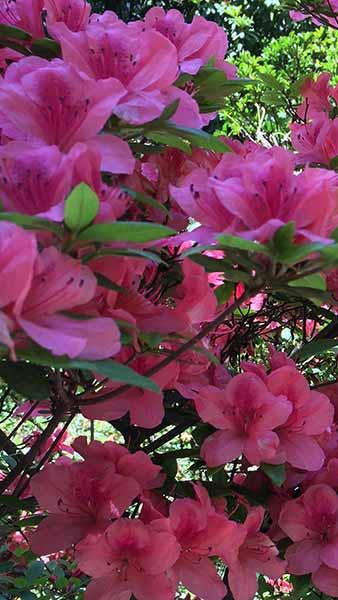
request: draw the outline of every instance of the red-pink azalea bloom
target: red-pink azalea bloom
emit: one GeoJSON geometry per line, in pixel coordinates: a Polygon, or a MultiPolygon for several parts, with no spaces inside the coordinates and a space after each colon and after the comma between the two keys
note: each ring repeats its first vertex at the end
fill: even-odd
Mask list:
{"type": "Polygon", "coordinates": [[[94,297],[96,289],[96,279],[88,267],[83,265],[78,261],[66,255],[61,254],[56,248],[50,247],[42,251],[36,264],[35,272],[30,288],[20,309],[16,306],[14,312],[18,323],[30,338],[57,355],[66,354],[73,358],[77,356],[94,360],[114,356],[120,349],[120,332],[113,319],[102,317],[83,319],[72,318],[61,313],[78,307],[87,303],[94,297]]]}
{"type": "Polygon", "coordinates": [[[292,405],[283,395],[271,393],[263,381],[255,375],[250,373],[245,373],[236,376],[226,385],[225,390],[220,390],[213,386],[206,386],[200,389],[194,400],[196,408],[202,420],[211,424],[219,430],[207,438],[202,445],[201,452],[202,457],[211,468],[231,461],[243,454],[251,464],[259,464],[263,462],[268,462],[275,457],[280,440],[274,430],[287,420],[292,410],[292,405]]]}
{"type": "Polygon", "coordinates": [[[227,517],[216,512],[205,489],[200,485],[194,485],[197,499],[178,499],[171,504],[169,514],[170,528],[174,533],[181,547],[181,555],[173,567],[174,577],[192,592],[205,600],[222,600],[226,593],[226,588],[209,557],[224,553],[228,558],[235,554],[240,542],[238,535],[238,527],[236,523],[229,521],[227,517]]]}
{"type": "Polygon", "coordinates": [[[328,588],[334,591],[333,596],[338,595],[338,587],[334,590],[334,583],[338,582],[338,497],[335,491],[327,485],[320,484],[312,486],[299,498],[285,503],[281,511],[279,519],[279,524],[284,533],[294,542],[286,551],[286,557],[289,571],[297,575],[312,573],[312,581],[324,593],[331,593],[328,588]]]}
{"type": "Polygon", "coordinates": [[[140,490],[149,490],[154,488],[162,483],[163,477],[160,466],[153,464],[151,460],[147,454],[141,451],[131,453],[124,447],[114,442],[110,441],[103,443],[97,441],[93,441],[88,444],[87,439],[83,436],[76,438],[72,445],[75,451],[80,454],[91,467],[98,472],[110,468],[114,468],[118,474],[126,477],[130,477],[136,480],[140,486],[140,490]]]}
{"type": "MultiPolygon", "coordinates": [[[[80,408],[82,412],[88,419],[109,420],[117,420],[129,411],[131,422],[139,427],[150,428],[158,426],[162,421],[164,416],[163,399],[163,395],[149,391],[134,388],[123,393],[114,398],[80,408]]],[[[178,365],[174,361],[150,378],[162,389],[175,387],[173,386],[178,374],[178,365]]],[[[142,374],[155,365],[158,360],[151,357],[143,357],[141,356],[131,363],[131,367],[142,374]]],[[[107,392],[112,391],[118,386],[113,384],[103,389],[107,392]]]]}
{"type": "Polygon", "coordinates": [[[160,467],[153,465],[149,457],[141,451],[131,455],[127,449],[113,442],[100,443],[95,441],[87,445],[85,438],[79,437],[73,444],[73,448],[84,457],[84,461],[74,463],[67,459],[61,459],[53,464],[49,464],[32,479],[32,491],[42,508],[50,513],[31,537],[32,548],[39,554],[47,554],[67,547],[88,535],[100,532],[110,525],[111,519],[119,517],[137,496],[142,494],[143,490],[151,489],[162,483],[163,478],[160,474],[160,467]]]}
{"type": "Polygon", "coordinates": [[[276,457],[271,461],[277,463],[288,462],[296,468],[312,471],[320,469],[324,462],[325,455],[315,436],[325,432],[333,423],[334,408],[327,397],[319,392],[310,389],[305,377],[292,366],[285,366],[271,372],[267,379],[267,387],[272,394],[285,396],[293,407],[292,411],[287,420],[276,429],[280,442],[276,457]]]}
{"type": "Polygon", "coordinates": [[[285,572],[286,566],[286,561],[282,560],[278,557],[278,550],[271,540],[268,536],[260,532],[264,517],[265,512],[262,507],[257,507],[250,510],[248,515],[243,525],[238,526],[240,532],[244,538],[240,545],[235,561],[228,564],[229,568],[228,580],[230,588],[235,600],[252,600],[255,596],[258,589],[257,574],[260,573],[273,579],[277,579],[285,572]]]}
{"type": "Polygon", "coordinates": [[[8,68],[0,85],[0,124],[4,134],[13,139],[34,141],[44,145],[57,145],[63,151],[67,152],[75,143],[90,140],[100,131],[113,112],[116,104],[125,92],[120,82],[112,78],[97,82],[84,77],[73,67],[58,59],[50,61],[34,57],[22,59],[8,68]]]}
{"type": "Polygon", "coordinates": [[[132,594],[139,600],[173,600],[175,589],[173,581],[166,572],[175,562],[179,556],[180,548],[174,536],[167,531],[157,531],[151,525],[146,525],[139,520],[119,519],[112,524],[101,537],[89,537],[77,546],[76,558],[81,570],[94,577],[85,594],[86,600],[128,600],[132,594]]]}

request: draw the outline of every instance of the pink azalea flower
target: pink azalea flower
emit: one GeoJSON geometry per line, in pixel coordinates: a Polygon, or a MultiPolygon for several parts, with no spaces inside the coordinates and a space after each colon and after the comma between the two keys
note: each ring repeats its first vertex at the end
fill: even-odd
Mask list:
{"type": "Polygon", "coordinates": [[[276,457],[271,462],[281,463],[286,461],[297,468],[311,471],[315,471],[321,468],[324,462],[325,455],[315,436],[325,432],[331,425],[333,421],[334,409],[328,398],[323,394],[310,389],[304,376],[291,366],[285,366],[271,372],[267,380],[267,386],[270,392],[276,395],[282,395],[287,398],[293,408],[289,418],[276,429],[280,442],[276,457]]]}
{"type": "Polygon", "coordinates": [[[124,96],[120,95],[120,101],[117,106],[112,104],[112,112],[127,122],[139,124],[157,118],[168,103],[163,95],[175,81],[178,72],[177,55],[176,49],[165,37],[153,30],[146,31],[134,30],[119,21],[107,27],[104,23],[94,23],[89,25],[85,31],[76,33],[72,32],[62,23],[54,26],[53,31],[60,43],[65,61],[83,73],[89,78],[97,80],[100,84],[118,80],[120,84],[119,90],[123,90],[124,96]]]}
{"type": "Polygon", "coordinates": [[[228,520],[224,515],[218,514],[213,506],[205,489],[200,485],[195,485],[196,500],[190,499],[178,499],[171,504],[169,514],[170,526],[176,537],[181,547],[181,555],[173,567],[174,577],[192,592],[206,600],[222,600],[226,593],[226,588],[209,557],[214,556],[220,553],[225,553],[228,558],[234,554],[240,542],[238,536],[238,528],[237,524],[228,520]]]}
{"type": "Polygon", "coordinates": [[[260,462],[269,462],[275,457],[280,440],[274,430],[286,421],[292,410],[292,405],[283,395],[271,393],[261,379],[252,373],[245,373],[236,376],[227,384],[225,390],[220,390],[212,386],[207,386],[201,389],[195,399],[195,406],[202,420],[211,424],[219,430],[207,438],[202,445],[201,455],[209,467],[214,467],[231,461],[243,454],[251,464],[260,464],[260,462]]]}
{"type": "Polygon", "coordinates": [[[84,457],[84,461],[74,463],[64,458],[48,465],[32,479],[32,491],[42,508],[50,513],[32,536],[31,543],[33,550],[40,554],[47,554],[67,547],[88,535],[100,532],[110,525],[111,519],[120,516],[136,497],[144,490],[151,489],[162,483],[163,478],[160,474],[160,467],[153,465],[148,456],[141,451],[131,455],[127,449],[113,442],[100,443],[96,441],[88,444],[83,436],[73,442],[73,448],[84,457]]]}
{"type": "Polygon", "coordinates": [[[234,561],[228,564],[229,568],[228,581],[231,590],[235,600],[252,600],[256,595],[258,588],[258,584],[256,574],[260,573],[273,579],[277,579],[285,572],[286,566],[286,561],[282,560],[278,557],[278,550],[269,537],[260,531],[264,518],[264,509],[261,507],[257,507],[250,510],[248,515],[243,525],[239,525],[238,527],[242,535],[242,541],[236,557],[234,561]]]}
{"type": "Polygon", "coordinates": [[[47,212],[52,207],[62,203],[70,191],[73,165],[73,161],[70,156],[61,154],[57,146],[46,146],[42,147],[28,142],[10,142],[0,148],[0,191],[4,209],[10,212],[18,212],[31,215],[47,212]]]}
{"type": "Polygon", "coordinates": [[[81,76],[75,68],[58,59],[50,61],[33,57],[20,60],[18,64],[11,65],[6,72],[4,79],[0,85],[0,103],[1,107],[0,122],[4,134],[13,139],[34,141],[44,145],[57,145],[61,150],[67,152],[76,142],[92,140],[102,128],[112,113],[117,102],[125,93],[120,82],[112,78],[103,81],[95,82],[81,76]]]}
{"type": "Polygon", "coordinates": [[[338,128],[338,119],[331,119],[324,113],[315,117],[311,123],[305,125],[294,123],[290,125],[291,133],[291,139],[293,147],[298,151],[298,162],[311,162],[329,165],[331,160],[338,154],[337,134],[338,128]]]}
{"type": "Polygon", "coordinates": [[[204,321],[210,321],[214,318],[217,306],[216,297],[209,284],[208,276],[203,267],[189,260],[185,259],[182,264],[183,282],[175,288],[171,295],[176,304],[175,313],[178,317],[185,320],[187,328],[191,325],[197,325],[204,321]]]}
{"type": "Polygon", "coordinates": [[[78,356],[94,360],[114,356],[120,349],[120,331],[112,319],[101,317],[90,319],[78,319],[65,316],[62,312],[71,310],[87,303],[94,297],[96,289],[96,280],[90,269],[71,257],[60,253],[53,247],[43,250],[39,257],[30,289],[20,307],[16,306],[14,312],[17,322],[27,334],[31,338],[42,346],[47,348],[57,355],[66,354],[72,358],[78,356]]]}
{"type": "Polygon", "coordinates": [[[71,31],[77,31],[85,29],[88,24],[91,10],[90,4],[84,0],[44,0],[44,6],[47,11],[47,25],[51,32],[53,31],[50,26],[58,22],[64,22],[71,31]]]}
{"type": "Polygon", "coordinates": [[[35,236],[13,224],[5,222],[0,222],[0,343],[8,347],[11,352],[12,358],[15,358],[14,347],[14,342],[11,337],[11,331],[15,328],[14,323],[10,317],[2,310],[9,310],[20,311],[31,286],[34,272],[34,267],[37,256],[37,246],[35,236]]]}
{"type": "MultiPolygon", "coordinates": [[[[325,9],[329,9],[330,14],[338,12],[338,0],[324,0],[322,4],[323,4],[324,11],[322,13],[319,9],[319,13],[323,18],[325,23],[331,24],[335,28],[337,28],[337,24],[336,17],[329,16],[325,13],[325,9]]],[[[313,23],[320,26],[323,25],[322,19],[317,18],[315,15],[312,18],[310,14],[305,14],[300,11],[291,10],[289,14],[292,19],[296,21],[301,21],[307,18],[311,18],[313,23]]]]}
{"type": "Polygon", "coordinates": [[[300,498],[286,502],[282,509],[279,520],[279,524],[282,529],[291,539],[294,543],[286,550],[286,557],[289,571],[297,575],[312,573],[312,581],[322,592],[338,596],[338,587],[333,587],[338,581],[338,498],[336,492],[328,486],[323,484],[310,487],[300,498]]]}
{"type": "Polygon", "coordinates": [[[242,156],[231,154],[225,155],[211,176],[201,169],[194,171],[187,177],[182,186],[170,189],[173,197],[182,209],[200,223],[202,227],[189,232],[189,239],[211,241],[217,233],[225,232],[241,235],[246,238],[261,241],[269,240],[277,229],[287,222],[294,221],[299,238],[313,241],[326,239],[335,225],[336,219],[335,198],[337,182],[336,175],[322,169],[306,169],[299,175],[294,174],[294,157],[289,151],[276,147],[271,149],[259,151],[242,156]]]}
{"type": "MultiPolygon", "coordinates": [[[[163,399],[163,395],[144,390],[134,388],[119,395],[115,398],[106,400],[92,405],[82,406],[81,410],[85,417],[89,419],[108,420],[115,420],[120,418],[129,411],[131,423],[143,428],[152,428],[158,426],[162,421],[164,416],[163,399]]],[[[173,362],[150,378],[158,384],[161,389],[169,388],[173,388],[178,372],[178,365],[173,362]]],[[[140,357],[130,364],[131,367],[142,374],[155,364],[158,360],[151,357],[140,357]]],[[[113,384],[104,388],[106,392],[113,391],[117,386],[113,384]]]]}
{"type": "Polygon", "coordinates": [[[224,57],[228,48],[228,43],[227,36],[223,28],[219,26],[215,23],[207,20],[200,16],[195,16],[191,24],[185,23],[183,15],[177,10],[170,10],[166,13],[161,7],[153,7],[146,13],[145,20],[145,24],[146,28],[155,29],[168,38],[175,46],[177,50],[179,66],[182,72],[192,74],[196,74],[203,65],[207,64],[210,60],[214,60],[215,65],[219,68],[224,68],[224,57]]]}
{"type": "Polygon", "coordinates": [[[72,445],[75,451],[80,454],[91,467],[98,472],[106,470],[113,467],[117,473],[125,477],[130,477],[136,480],[140,486],[140,490],[150,490],[162,484],[163,477],[160,466],[154,465],[148,455],[140,450],[132,454],[124,447],[112,441],[105,442],[104,444],[98,441],[94,441],[88,444],[87,439],[83,436],[76,438],[72,445]]]}
{"type": "Polygon", "coordinates": [[[166,531],[158,532],[151,525],[146,525],[138,520],[119,519],[108,528],[102,537],[89,537],[77,546],[76,556],[80,569],[94,578],[86,590],[86,600],[128,600],[132,594],[140,600],[173,600],[175,591],[174,584],[166,572],[175,562],[179,554],[180,549],[175,537],[166,531]]]}
{"type": "Polygon", "coordinates": [[[42,23],[42,17],[41,15],[44,4],[44,0],[23,0],[0,0],[0,22],[10,26],[20,28],[30,33],[33,37],[38,38],[44,37],[44,33],[42,23]]]}

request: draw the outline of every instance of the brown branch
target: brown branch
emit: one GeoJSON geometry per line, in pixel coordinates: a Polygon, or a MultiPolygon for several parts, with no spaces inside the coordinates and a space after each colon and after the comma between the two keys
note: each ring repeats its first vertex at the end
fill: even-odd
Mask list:
{"type": "Polygon", "coordinates": [[[0,484],[0,495],[4,493],[7,489],[15,480],[19,476],[23,470],[33,462],[42,446],[48,438],[54,431],[59,423],[62,416],[63,412],[57,412],[52,418],[49,422],[45,430],[42,432],[37,441],[31,448],[27,454],[23,455],[22,459],[18,463],[14,469],[10,472],[0,484]]]}

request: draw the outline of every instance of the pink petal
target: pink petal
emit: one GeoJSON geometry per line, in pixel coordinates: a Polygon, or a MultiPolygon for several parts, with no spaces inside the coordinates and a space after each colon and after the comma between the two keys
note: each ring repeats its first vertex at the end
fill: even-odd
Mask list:
{"type": "Polygon", "coordinates": [[[192,552],[186,554],[186,558],[181,558],[175,567],[175,570],[180,580],[187,589],[204,600],[223,600],[227,592],[226,587],[217,573],[216,568],[209,558],[197,555],[192,552]]]}
{"type": "Polygon", "coordinates": [[[85,596],[86,600],[130,600],[131,592],[129,589],[128,583],[123,581],[117,580],[117,576],[113,575],[102,577],[90,582],[86,590],[85,596]]]}
{"type": "Polygon", "coordinates": [[[106,317],[81,320],[74,319],[59,315],[52,315],[48,316],[41,316],[41,318],[30,321],[19,317],[18,321],[27,334],[39,344],[44,347],[48,348],[54,354],[58,356],[67,354],[71,359],[77,357],[92,360],[106,359],[118,353],[120,349],[120,333],[118,328],[113,320],[106,317]]]}
{"type": "Polygon", "coordinates": [[[292,433],[280,435],[280,448],[286,452],[286,460],[294,467],[310,471],[318,471],[323,465],[325,457],[324,453],[322,449],[314,438],[301,434],[292,433]]]}
{"type": "Polygon", "coordinates": [[[323,593],[333,597],[338,597],[338,570],[329,568],[323,564],[316,572],[312,574],[312,581],[315,586],[323,593]]]}
{"type": "Polygon", "coordinates": [[[175,586],[173,582],[165,573],[157,575],[150,575],[141,571],[141,570],[135,568],[129,567],[128,572],[129,585],[135,597],[139,600],[172,600],[175,592],[175,586]]]}
{"type": "Polygon", "coordinates": [[[228,580],[229,586],[233,595],[235,600],[253,600],[256,594],[258,587],[256,573],[247,568],[239,563],[229,569],[228,580]]]}
{"type": "Polygon", "coordinates": [[[218,431],[207,438],[204,442],[201,448],[201,455],[203,459],[209,467],[215,467],[230,462],[242,454],[244,446],[244,439],[230,431],[218,431]]]}
{"type": "Polygon", "coordinates": [[[67,549],[73,544],[78,542],[90,532],[92,525],[89,519],[73,515],[70,517],[67,515],[51,515],[42,521],[35,532],[30,537],[30,545],[33,552],[39,555],[45,555],[67,549]]]}

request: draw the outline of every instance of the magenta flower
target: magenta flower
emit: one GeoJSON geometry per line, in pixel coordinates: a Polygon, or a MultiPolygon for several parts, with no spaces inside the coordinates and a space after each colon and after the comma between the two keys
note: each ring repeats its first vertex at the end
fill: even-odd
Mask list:
{"type": "Polygon", "coordinates": [[[280,513],[279,524],[284,533],[289,536],[294,543],[286,550],[286,557],[289,571],[297,575],[312,573],[312,581],[323,593],[337,595],[338,587],[334,587],[338,581],[338,497],[335,491],[327,485],[321,484],[312,486],[299,498],[285,503],[280,513]]]}
{"type": "Polygon", "coordinates": [[[158,531],[150,525],[145,525],[139,520],[119,519],[112,524],[101,537],[89,537],[78,545],[76,556],[80,569],[94,578],[88,587],[85,596],[87,600],[128,600],[132,594],[140,600],[173,600],[175,591],[174,583],[166,572],[176,561],[180,551],[179,546],[174,536],[167,531],[158,531]]]}
{"type": "Polygon", "coordinates": [[[120,81],[119,91],[123,89],[124,97],[120,96],[117,106],[112,106],[112,112],[126,121],[132,123],[143,123],[159,116],[168,103],[163,93],[169,90],[177,77],[178,73],[177,53],[175,47],[165,37],[153,30],[143,31],[131,28],[119,21],[108,26],[101,22],[90,24],[85,31],[74,33],[61,23],[54,27],[53,31],[61,44],[64,60],[89,78],[97,80],[101,86],[103,82],[120,81]]]}
{"type": "Polygon", "coordinates": [[[41,146],[27,142],[12,142],[0,147],[0,191],[4,209],[10,212],[20,212],[25,214],[34,215],[47,212],[53,207],[63,203],[71,188],[73,164],[73,159],[68,155],[63,155],[56,146],[41,146]]]}
{"type": "Polygon", "coordinates": [[[53,33],[53,23],[62,22],[72,31],[77,31],[85,29],[88,24],[91,10],[90,4],[84,0],[44,0],[44,6],[47,12],[47,26],[51,33],[53,33]]]}
{"type": "Polygon", "coordinates": [[[9,67],[0,86],[0,124],[4,134],[13,139],[34,141],[44,145],[57,145],[61,150],[67,152],[76,142],[92,140],[102,128],[113,112],[116,104],[125,92],[120,82],[112,78],[103,81],[95,82],[81,76],[75,68],[58,59],[51,61],[36,58],[25,58],[9,67]]]}
{"type": "Polygon", "coordinates": [[[28,32],[35,38],[40,38],[44,36],[41,14],[44,6],[44,0],[0,0],[0,22],[10,26],[20,28],[28,32]]]}
{"type": "Polygon", "coordinates": [[[211,424],[219,430],[207,438],[202,445],[201,455],[209,467],[213,467],[230,462],[243,454],[251,464],[259,464],[263,462],[269,462],[275,457],[279,444],[279,439],[274,429],[286,421],[292,410],[292,405],[283,395],[271,393],[263,381],[255,375],[250,373],[246,373],[235,376],[227,385],[224,391],[212,386],[206,386],[200,389],[195,398],[195,406],[202,420],[211,424]]]}
{"type": "Polygon", "coordinates": [[[271,540],[268,536],[260,532],[264,517],[264,509],[261,507],[251,509],[243,525],[238,526],[241,533],[244,538],[239,548],[237,556],[234,562],[229,562],[229,572],[228,579],[229,585],[235,600],[252,600],[256,595],[258,588],[258,584],[256,574],[260,573],[274,580],[278,579],[285,571],[286,567],[286,561],[282,560],[278,557],[278,550],[271,540]]]}
{"type": "Polygon", "coordinates": [[[10,317],[11,310],[21,311],[25,299],[29,291],[32,282],[34,271],[34,267],[37,256],[37,246],[35,236],[11,223],[4,222],[0,222],[0,343],[8,347],[11,351],[12,356],[14,359],[14,342],[11,337],[11,333],[15,328],[15,323],[10,317]]]}
{"type": "Polygon", "coordinates": [[[72,358],[78,356],[92,360],[111,357],[120,350],[120,332],[113,319],[102,317],[83,319],[78,319],[62,314],[87,303],[94,297],[96,289],[96,280],[90,269],[71,257],[60,253],[53,247],[44,250],[39,257],[30,289],[20,309],[16,306],[14,312],[18,323],[30,338],[57,355],[62,355],[66,354],[72,358]]]}

